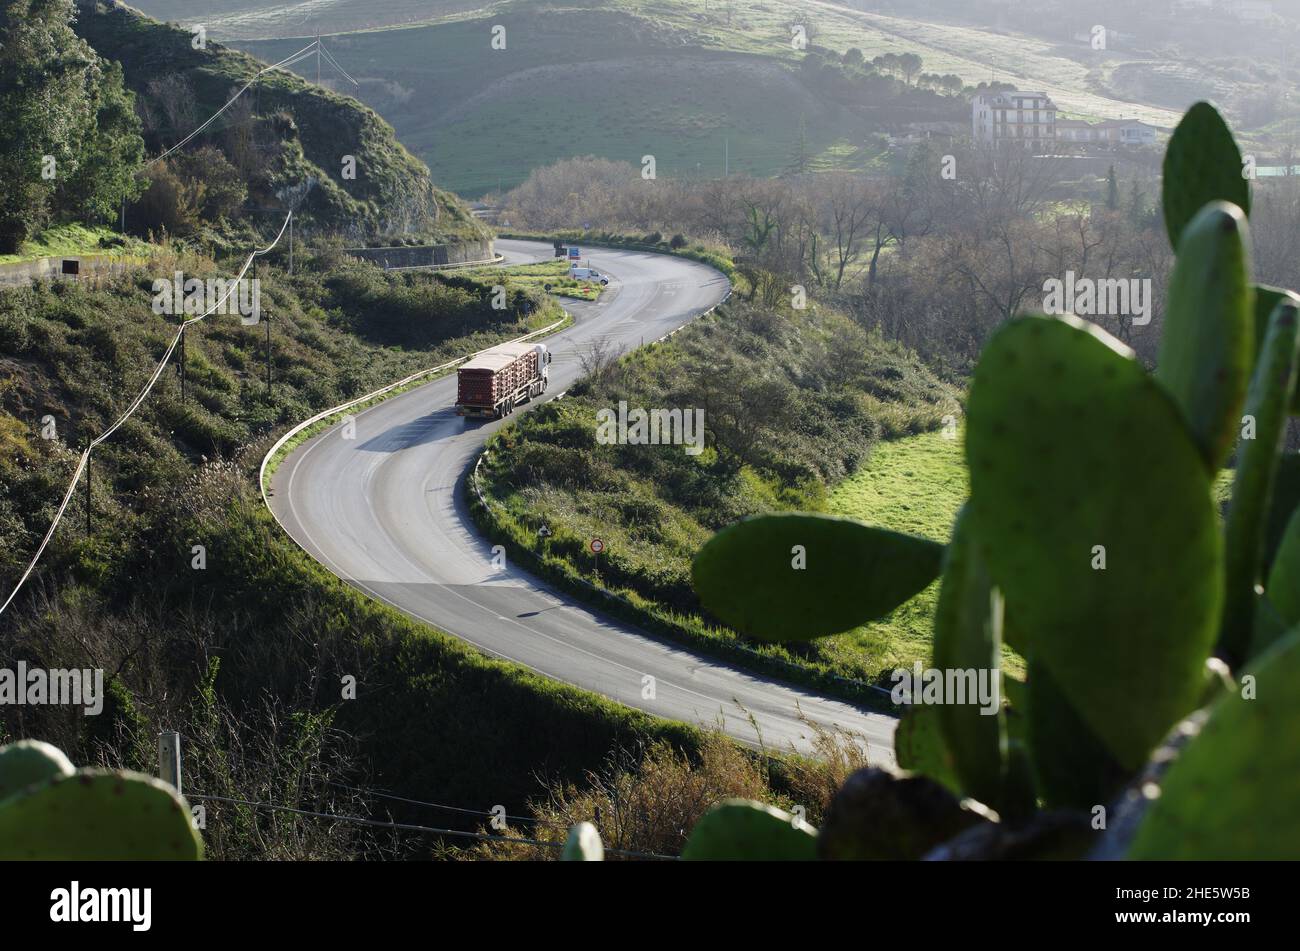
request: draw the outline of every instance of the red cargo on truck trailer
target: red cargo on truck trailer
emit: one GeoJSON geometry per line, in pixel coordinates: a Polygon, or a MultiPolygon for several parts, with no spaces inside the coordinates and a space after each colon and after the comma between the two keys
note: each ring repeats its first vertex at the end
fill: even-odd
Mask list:
{"type": "Polygon", "coordinates": [[[480,416],[499,418],[510,413],[516,405],[536,397],[546,390],[550,357],[544,344],[506,343],[482,352],[461,366],[458,371],[457,414],[463,416],[480,416]]]}

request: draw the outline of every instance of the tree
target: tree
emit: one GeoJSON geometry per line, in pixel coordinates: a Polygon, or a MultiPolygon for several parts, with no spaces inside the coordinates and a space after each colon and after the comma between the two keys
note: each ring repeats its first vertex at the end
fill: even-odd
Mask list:
{"type": "Polygon", "coordinates": [[[99,222],[114,220],[123,204],[134,201],[144,190],[146,184],[137,172],[144,159],[144,144],[140,134],[140,120],[134,108],[135,96],[124,88],[122,69],[118,63],[110,63],[104,71],[103,81],[95,91],[96,134],[88,137],[76,170],[56,196],[59,209],[69,216],[99,222]]]}
{"type": "Polygon", "coordinates": [[[133,99],[122,87],[120,68],[109,68],[71,28],[74,11],[72,0],[0,0],[0,139],[0,253],[15,253],[30,234],[48,224],[54,211],[102,218],[137,188],[130,175],[142,152],[133,99]]]}
{"type": "Polygon", "coordinates": [[[1114,212],[1119,210],[1119,190],[1115,168],[1112,164],[1108,169],[1107,184],[1107,195],[1106,206],[1108,211],[1114,212]]]}
{"type": "Polygon", "coordinates": [[[905,53],[898,57],[898,68],[903,75],[905,83],[911,84],[915,76],[921,72],[923,65],[923,60],[918,54],[910,53],[905,53]]]}

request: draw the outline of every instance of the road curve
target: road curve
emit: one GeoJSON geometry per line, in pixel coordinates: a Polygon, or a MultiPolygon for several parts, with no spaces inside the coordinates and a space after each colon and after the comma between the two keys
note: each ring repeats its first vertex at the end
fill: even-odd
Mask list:
{"type": "MultiPolygon", "coordinates": [[[[751,716],[768,748],[810,751],[813,734],[804,719],[865,735],[876,761],[891,761],[895,719],[754,674],[665,641],[585,607],[518,568],[493,569],[491,547],[470,522],[462,483],[488,435],[503,422],[469,422],[456,415],[454,374],[375,405],[355,416],[355,438],[345,439],[338,425],[299,445],[276,469],[270,496],[272,512],[295,541],[341,579],[412,616],[459,637],[490,654],[528,666],[539,673],[660,716],[705,725],[721,722],[732,737],[750,744],[758,742],[751,716]],[[654,677],[654,697],[643,698],[645,676],[654,677]]],[[[553,353],[548,394],[560,393],[580,375],[579,356],[598,338],[628,349],[659,338],[722,300],[729,285],[714,269],[681,258],[635,252],[596,250],[590,263],[614,280],[598,304],[569,303],[575,324],[546,341],[553,353]]],[[[497,245],[511,264],[551,256],[550,245],[502,240],[497,245]]]]}

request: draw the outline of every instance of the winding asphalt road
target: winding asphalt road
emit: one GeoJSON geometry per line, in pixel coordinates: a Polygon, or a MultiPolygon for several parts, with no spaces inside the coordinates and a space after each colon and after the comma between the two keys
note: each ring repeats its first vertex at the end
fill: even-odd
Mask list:
{"type": "MultiPolygon", "coordinates": [[[[503,422],[469,422],[456,415],[454,374],[378,404],[355,416],[355,439],[344,439],[339,425],[298,446],[276,471],[270,497],[272,510],[288,533],[309,553],[345,581],[417,619],[454,634],[489,654],[523,664],[545,675],[663,717],[709,726],[720,722],[735,739],[776,749],[810,751],[813,735],[805,719],[864,735],[876,762],[893,760],[892,739],[896,720],[749,673],[662,640],[582,606],[518,568],[493,569],[491,546],[472,526],[464,499],[463,481],[489,434],[503,422]],[[643,698],[646,676],[654,677],[654,698],[643,698]]],[[[729,282],[715,270],[680,258],[632,252],[595,250],[589,263],[613,280],[598,304],[568,304],[576,320],[571,328],[546,340],[553,354],[547,399],[564,390],[580,375],[579,355],[601,338],[622,349],[658,339],[721,301],[729,282]]],[[[502,240],[497,245],[509,264],[551,257],[550,245],[502,240]]]]}

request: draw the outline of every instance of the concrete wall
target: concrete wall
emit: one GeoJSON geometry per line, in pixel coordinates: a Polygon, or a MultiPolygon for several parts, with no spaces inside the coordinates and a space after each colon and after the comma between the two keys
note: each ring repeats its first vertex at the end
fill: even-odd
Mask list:
{"type": "Polygon", "coordinates": [[[400,246],[384,248],[361,248],[347,249],[347,253],[387,268],[443,266],[491,260],[495,255],[493,239],[460,242],[453,244],[417,246],[400,246]]]}
{"type": "Polygon", "coordinates": [[[94,280],[124,272],[143,263],[141,258],[91,254],[51,257],[0,265],[0,287],[9,287],[25,285],[35,280],[47,279],[94,280]],[[79,274],[75,275],[64,275],[63,270],[64,261],[77,261],[79,274]]]}

